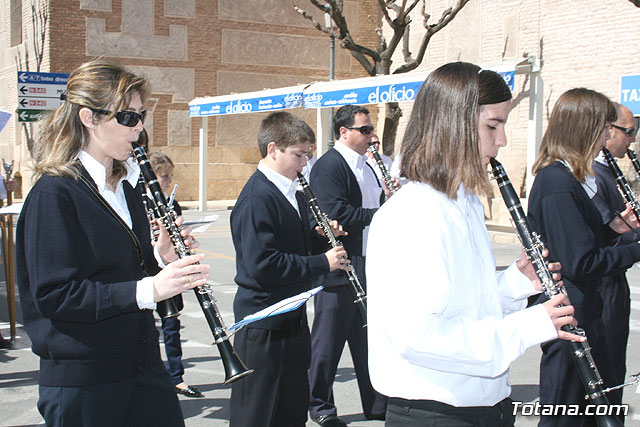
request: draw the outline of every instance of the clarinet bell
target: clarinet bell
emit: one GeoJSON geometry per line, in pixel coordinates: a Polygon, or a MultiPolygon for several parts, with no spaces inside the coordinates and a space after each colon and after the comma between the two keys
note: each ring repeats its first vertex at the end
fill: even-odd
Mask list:
{"type": "Polygon", "coordinates": [[[247,367],[239,357],[228,340],[228,339],[217,344],[223,364],[225,372],[225,378],[224,385],[229,384],[246,376],[254,372],[254,370],[247,367]]]}
{"type": "Polygon", "coordinates": [[[157,304],[156,310],[162,319],[174,318],[179,316],[180,312],[183,308],[183,300],[181,295],[177,295],[173,297],[166,300],[160,301],[157,304]]]}

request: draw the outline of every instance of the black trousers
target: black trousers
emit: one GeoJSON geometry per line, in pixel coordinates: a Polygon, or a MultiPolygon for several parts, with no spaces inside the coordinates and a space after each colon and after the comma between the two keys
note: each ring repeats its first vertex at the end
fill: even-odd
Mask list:
{"type": "MultiPolygon", "coordinates": [[[[540,365],[540,405],[554,404],[579,405],[583,408],[590,403],[584,399],[585,391],[567,345],[565,341],[558,339],[545,343],[541,347],[543,352],[540,365]]],[[[580,326],[584,328],[591,350],[591,354],[604,382],[604,388],[616,385],[614,366],[609,350],[608,342],[604,333],[601,320],[599,320],[580,326]]],[[[550,427],[573,427],[596,426],[595,417],[591,416],[560,415],[554,416],[546,416],[542,415],[539,426],[550,427]]],[[[611,404],[620,404],[622,399],[620,389],[606,394],[611,404]]]]}
{"type": "Polygon", "coordinates": [[[305,323],[292,330],[272,330],[245,328],[235,334],[234,347],[239,356],[249,368],[254,369],[254,373],[232,384],[232,390],[230,402],[230,427],[304,427],[306,422],[309,397],[309,388],[307,372],[310,358],[310,335],[305,315],[305,323]]]}
{"type": "Polygon", "coordinates": [[[176,385],[183,382],[184,368],[182,364],[182,351],[180,339],[180,328],[181,326],[179,318],[175,317],[173,318],[161,319],[165,351],[167,358],[167,369],[172,379],[173,384],[176,385]]]}
{"type": "Polygon", "coordinates": [[[166,370],[159,359],[156,366],[128,380],[116,383],[77,387],[59,387],[39,386],[38,408],[48,427],[82,427],[86,426],[99,427],[128,426],[184,426],[183,416],[178,399],[166,370]]]}
{"type": "Polygon", "coordinates": [[[621,384],[625,382],[626,370],[626,355],[629,333],[630,309],[631,311],[630,290],[625,274],[624,272],[613,276],[606,277],[602,280],[601,295],[603,303],[602,318],[603,325],[615,370],[617,383],[621,384]]]}
{"type": "Polygon", "coordinates": [[[398,398],[389,398],[385,427],[501,427],[509,427],[514,425],[515,419],[511,398],[506,399],[493,406],[483,407],[456,407],[435,401],[423,400],[409,400],[398,398]]]}
{"type": "MultiPolygon", "coordinates": [[[[309,372],[311,392],[309,411],[312,418],[337,413],[332,389],[339,361],[346,342],[348,342],[357,379],[363,410],[366,417],[386,413],[387,398],[374,390],[370,380],[368,366],[367,329],[363,327],[363,320],[354,301],[353,291],[346,285],[326,288],[314,297],[315,315],[311,334],[312,346],[311,366],[309,372]]],[[[352,262],[363,287],[365,286],[363,261],[353,256],[352,262]]]]}

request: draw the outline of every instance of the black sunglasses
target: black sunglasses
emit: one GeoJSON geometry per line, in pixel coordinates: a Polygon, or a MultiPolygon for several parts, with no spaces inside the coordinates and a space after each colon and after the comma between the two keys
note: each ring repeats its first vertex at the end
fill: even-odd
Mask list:
{"type": "MultiPolygon", "coordinates": [[[[144,124],[147,112],[146,110],[141,113],[137,113],[132,111],[121,111],[117,112],[114,116],[117,122],[121,125],[129,127],[135,127],[139,121],[144,124]]],[[[112,114],[112,112],[105,110],[94,110],[95,113],[107,115],[112,114]]]]}
{"type": "Polygon", "coordinates": [[[636,129],[634,128],[626,128],[618,125],[612,124],[611,125],[611,126],[622,131],[626,134],[627,137],[632,137],[635,135],[636,131],[636,129]]]}
{"type": "Polygon", "coordinates": [[[374,127],[372,126],[364,125],[366,126],[354,127],[348,127],[348,126],[345,128],[352,130],[358,130],[361,134],[366,135],[373,133],[374,127]]]}

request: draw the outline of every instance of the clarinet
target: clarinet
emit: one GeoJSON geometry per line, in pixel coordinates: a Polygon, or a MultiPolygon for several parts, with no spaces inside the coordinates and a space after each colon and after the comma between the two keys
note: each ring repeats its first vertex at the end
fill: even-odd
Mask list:
{"type": "Polygon", "coordinates": [[[631,150],[632,149],[627,149],[627,154],[633,165],[636,171],[640,176],[640,162],[639,162],[637,157],[635,151],[631,150]]]}
{"type": "Polygon", "coordinates": [[[155,208],[153,208],[149,205],[151,204],[147,197],[146,189],[146,185],[142,171],[139,176],[138,183],[137,185],[140,191],[142,197],[143,203],[147,216],[150,226],[150,238],[151,242],[155,242],[157,240],[157,236],[155,234],[151,225],[153,220],[156,216],[155,215],[155,208]]]}
{"type": "Polygon", "coordinates": [[[369,143],[369,147],[368,149],[372,154],[381,172],[383,180],[389,190],[391,195],[395,194],[397,190],[393,182],[389,172],[384,164],[380,155],[378,151],[374,147],[373,143],[369,143]]]}
{"type": "MultiPolygon", "coordinates": [[[[542,254],[544,249],[544,245],[539,235],[532,231],[521,205],[520,200],[511,183],[501,163],[491,157],[492,175],[497,182],[503,199],[510,213],[527,257],[531,262],[540,281],[547,297],[551,298],[560,293],[567,295],[565,287],[555,281],[542,254]]],[[[587,397],[591,405],[610,405],[603,388],[603,381],[594,362],[588,342],[564,341],[568,347],[579,374],[582,383],[587,393],[587,397]]],[[[623,426],[618,417],[609,415],[596,415],[597,426],[604,427],[623,426]]],[[[585,336],[584,330],[572,325],[564,325],[561,330],[580,336],[585,336]]]]}
{"type": "MultiPolygon", "coordinates": [[[[164,319],[178,317],[183,307],[183,302],[181,296],[174,296],[174,297],[158,302],[156,308],[161,318],[164,319]]],[[[139,176],[137,187],[139,188],[149,223],[150,236],[151,242],[157,241],[157,236],[155,234],[151,225],[154,218],[159,217],[158,211],[156,207],[151,208],[152,201],[149,200],[146,193],[146,187],[142,171],[139,176]]]]}
{"type": "Polygon", "coordinates": [[[603,148],[602,151],[605,158],[611,171],[615,177],[616,184],[626,203],[629,203],[636,217],[640,221],[640,202],[628,183],[611,152],[607,148],[603,148]]]}
{"type": "MultiPolygon", "coordinates": [[[[217,346],[224,366],[225,374],[224,384],[228,384],[251,374],[253,370],[248,369],[238,356],[230,342],[222,317],[216,305],[216,301],[210,284],[197,286],[194,291],[214,338],[214,342],[217,346]]],[[[175,222],[177,216],[172,206],[168,206],[166,200],[155,175],[144,151],[137,143],[131,142],[136,160],[139,164],[146,183],[151,193],[159,219],[169,234],[176,253],[181,258],[191,255],[191,251],[185,244],[179,228],[175,222]]]]}
{"type": "MultiPolygon", "coordinates": [[[[342,247],[342,243],[336,238],[330,226],[328,217],[320,208],[316,197],[307,181],[301,173],[298,173],[298,179],[311,210],[316,221],[322,229],[332,248],[342,247]]],[[[366,327],[367,321],[367,310],[365,302],[366,294],[353,268],[345,271],[355,298],[354,302],[358,307],[363,319],[363,327],[366,327]]]]}

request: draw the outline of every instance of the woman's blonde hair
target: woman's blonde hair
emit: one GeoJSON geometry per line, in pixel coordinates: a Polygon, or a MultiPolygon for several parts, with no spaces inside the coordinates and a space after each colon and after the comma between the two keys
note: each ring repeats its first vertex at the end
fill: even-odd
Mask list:
{"type": "Polygon", "coordinates": [[[481,105],[502,103],[511,99],[511,92],[501,76],[493,71],[483,70],[473,64],[462,62],[444,64],[429,75],[419,90],[404,136],[401,149],[401,175],[413,181],[427,183],[452,199],[456,199],[460,184],[464,184],[465,188],[476,193],[487,192],[489,188],[487,173],[481,162],[479,143],[478,120],[481,105]]]}
{"type": "MultiPolygon", "coordinates": [[[[35,169],[34,181],[45,175],[62,176],[77,176],[78,172],[73,165],[80,151],[85,148],[89,140],[89,135],[79,116],[80,109],[84,107],[94,110],[94,120],[108,120],[114,117],[115,113],[128,108],[134,93],[138,93],[143,104],[145,103],[149,93],[149,86],[146,80],[127,71],[119,64],[100,59],[83,64],[70,74],[67,86],[66,101],[60,107],[43,118],[39,136],[34,143],[32,154],[35,169]],[[98,110],[107,110],[111,112],[109,115],[97,114],[98,110]]],[[[116,181],[127,173],[123,163],[114,160],[111,178],[116,181]]]]}
{"type": "Polygon", "coordinates": [[[604,94],[585,88],[574,88],[561,95],[555,103],[547,128],[543,137],[539,154],[533,166],[534,173],[558,160],[567,161],[571,167],[574,175],[581,183],[587,175],[594,175],[590,165],[597,154],[597,144],[607,124],[613,122],[617,119],[617,113],[613,104],[604,94]]]}

